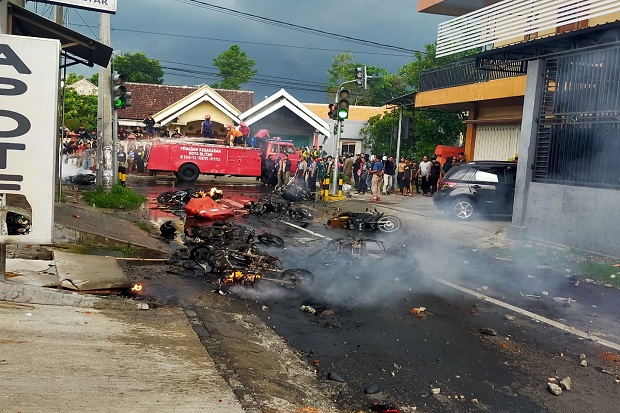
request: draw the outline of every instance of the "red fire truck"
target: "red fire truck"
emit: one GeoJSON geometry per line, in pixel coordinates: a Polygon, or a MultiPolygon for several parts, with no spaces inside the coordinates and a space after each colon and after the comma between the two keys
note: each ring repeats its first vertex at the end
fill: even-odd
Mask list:
{"type": "Polygon", "coordinates": [[[287,154],[291,162],[291,172],[295,171],[300,155],[292,142],[275,139],[264,142],[261,149],[249,147],[230,147],[214,144],[167,141],[155,144],[151,147],[147,161],[147,168],[152,175],[162,172],[174,172],[179,180],[188,182],[196,180],[200,174],[208,174],[216,176],[224,175],[254,177],[259,177],[264,173],[263,165],[269,155],[275,161],[278,155],[287,154]]]}

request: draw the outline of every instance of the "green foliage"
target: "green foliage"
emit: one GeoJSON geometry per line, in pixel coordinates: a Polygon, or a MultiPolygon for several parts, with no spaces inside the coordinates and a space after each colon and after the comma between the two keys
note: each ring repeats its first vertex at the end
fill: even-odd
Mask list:
{"type": "Polygon", "coordinates": [[[82,75],[78,75],[75,73],[71,72],[67,74],[66,80],[66,84],[69,85],[70,85],[80,80],[85,78],[86,77],[82,75]]]}
{"type": "MultiPolygon", "coordinates": [[[[407,108],[403,114],[403,118],[410,117],[409,131],[402,130],[402,136],[405,137],[408,131],[408,139],[401,139],[401,155],[413,159],[420,160],[423,155],[429,155],[433,153],[437,145],[454,145],[465,129],[463,114],[459,112],[455,112],[439,110],[414,110],[407,108]]],[[[359,132],[364,137],[364,146],[370,149],[373,154],[382,155],[396,155],[397,135],[399,114],[397,110],[369,118],[368,125],[359,132]]]]}
{"type": "Polygon", "coordinates": [[[219,76],[222,77],[222,80],[211,85],[210,87],[233,90],[239,90],[242,84],[247,83],[251,78],[255,76],[257,72],[254,68],[255,64],[254,60],[247,57],[246,53],[242,51],[239,46],[234,44],[226,51],[222,53],[214,59],[214,66],[219,69],[219,76]]]}
{"type": "MultiPolygon", "coordinates": [[[[64,104],[65,116],[65,125],[71,130],[76,130],[82,123],[87,130],[95,130],[97,126],[97,113],[98,99],[96,95],[80,95],[74,90],[70,88],[65,88],[64,104]]],[[[59,108],[62,112],[62,101],[59,108]]]]}
{"type": "Polygon", "coordinates": [[[460,112],[433,109],[415,110],[412,125],[413,133],[414,155],[416,159],[421,159],[423,155],[432,155],[438,145],[448,145],[452,146],[458,143],[460,136],[465,133],[466,126],[464,122],[464,114],[460,112]]]}
{"type": "Polygon", "coordinates": [[[106,191],[104,188],[98,187],[91,191],[85,192],[83,195],[84,200],[88,203],[100,208],[119,209],[132,209],[139,206],[145,202],[145,198],[131,189],[115,183],[110,191],[106,191]]]}
{"type": "Polygon", "coordinates": [[[99,75],[99,73],[94,73],[89,79],[90,82],[96,85],[98,85],[99,75]]]}
{"type": "Polygon", "coordinates": [[[365,65],[364,63],[355,60],[355,55],[348,51],[336,55],[332,60],[332,64],[328,72],[329,76],[328,81],[325,87],[329,101],[333,100],[340,84],[356,79],[356,69],[359,67],[367,66],[367,74],[373,77],[368,80],[369,88],[365,90],[354,83],[348,83],[344,87],[350,90],[351,94],[350,102],[352,105],[371,106],[383,106],[388,99],[405,94],[406,86],[401,77],[396,74],[390,74],[384,69],[378,67],[365,65]]]}
{"type": "Polygon", "coordinates": [[[163,84],[164,78],[164,73],[158,60],[154,59],[150,59],[143,53],[138,52],[133,54],[128,53],[115,57],[113,61],[113,68],[117,73],[126,75],[129,82],[133,82],[155,84],[163,84]]]}

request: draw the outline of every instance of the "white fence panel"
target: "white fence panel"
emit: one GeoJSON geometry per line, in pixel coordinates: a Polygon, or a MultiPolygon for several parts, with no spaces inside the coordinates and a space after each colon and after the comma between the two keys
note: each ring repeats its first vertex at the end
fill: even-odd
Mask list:
{"type": "Polygon", "coordinates": [[[620,11],[620,0],[506,0],[450,20],[439,25],[437,44],[437,56],[440,57],[481,47],[492,47],[494,43],[516,39],[523,39],[524,36],[620,11]]]}

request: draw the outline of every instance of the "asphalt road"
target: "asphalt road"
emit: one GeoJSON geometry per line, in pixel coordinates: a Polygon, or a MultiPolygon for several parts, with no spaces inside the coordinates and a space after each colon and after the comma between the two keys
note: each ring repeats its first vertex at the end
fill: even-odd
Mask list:
{"type": "MultiPolygon", "coordinates": [[[[414,260],[403,260],[392,257],[374,257],[353,265],[322,265],[307,258],[328,242],[320,237],[337,238],[347,234],[324,227],[325,210],[316,210],[317,222],[304,231],[270,218],[244,218],[243,223],[262,231],[274,232],[287,240],[286,249],[269,251],[283,258],[285,268],[300,267],[311,270],[317,278],[310,288],[290,290],[265,282],[256,287],[234,287],[231,292],[234,301],[258,316],[302,355],[310,366],[316,367],[317,379],[344,412],[368,408],[368,397],[363,389],[376,382],[382,390],[375,398],[394,401],[405,411],[438,412],[490,411],[495,412],[617,412],[620,404],[619,384],[614,382],[620,372],[620,326],[617,321],[618,290],[584,284],[577,288],[560,268],[520,267],[475,251],[468,245],[454,245],[419,229],[418,220],[428,219],[422,214],[406,214],[388,206],[385,211],[396,211],[406,224],[398,235],[372,234],[386,241],[386,245],[404,244],[414,260]],[[554,397],[547,389],[548,378],[572,378],[572,389],[554,397]],[[340,383],[326,378],[330,372],[337,372],[346,382],[340,383]],[[299,308],[307,304],[319,311],[313,315],[299,308]],[[427,310],[419,314],[411,314],[410,309],[422,306],[427,310]],[[581,367],[580,354],[585,354],[589,366],[581,367]],[[484,328],[494,329],[498,335],[481,334],[484,328]],[[440,388],[440,394],[431,395],[431,388],[440,388]],[[332,310],[334,315],[320,314],[323,310],[332,310]]],[[[168,188],[173,180],[148,178],[136,189],[151,196],[168,188]]],[[[224,191],[253,196],[265,190],[247,181],[224,187],[224,191]]],[[[208,282],[202,285],[206,292],[214,287],[208,282]]],[[[210,187],[212,183],[198,181],[201,186],[210,187]]]]}

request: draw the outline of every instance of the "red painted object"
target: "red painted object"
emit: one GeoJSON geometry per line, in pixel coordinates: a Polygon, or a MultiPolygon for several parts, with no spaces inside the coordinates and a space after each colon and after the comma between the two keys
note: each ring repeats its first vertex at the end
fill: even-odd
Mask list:
{"type": "Polygon", "coordinates": [[[185,209],[188,216],[196,216],[213,220],[216,219],[220,219],[230,217],[234,215],[234,210],[228,207],[222,206],[209,197],[204,198],[191,198],[189,202],[186,204],[185,209]]]}
{"type": "Polygon", "coordinates": [[[278,155],[287,153],[291,162],[291,173],[294,174],[300,155],[292,142],[276,139],[265,142],[264,150],[250,147],[231,147],[213,144],[182,142],[163,142],[154,144],[150,149],[147,161],[147,168],[151,173],[164,172],[174,172],[181,181],[195,181],[200,174],[260,177],[262,172],[262,164],[269,154],[275,160],[278,155]]]}
{"type": "Polygon", "coordinates": [[[400,413],[400,411],[396,405],[392,403],[388,402],[385,403],[376,401],[371,399],[370,401],[373,406],[373,408],[377,411],[381,413],[400,413]]]}

